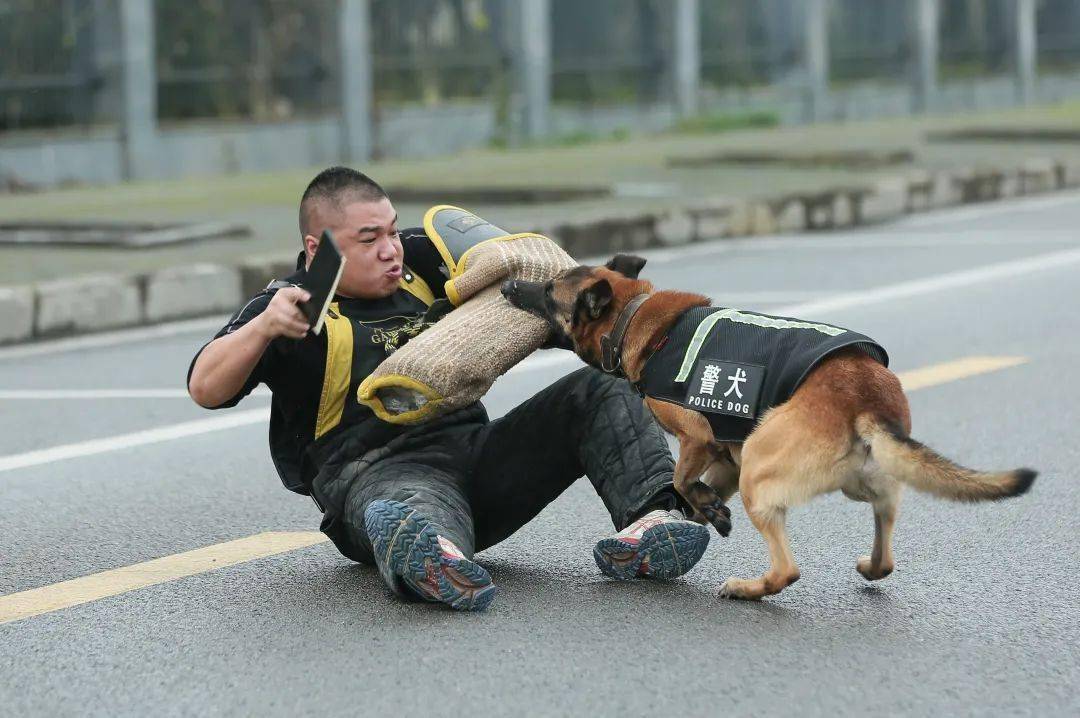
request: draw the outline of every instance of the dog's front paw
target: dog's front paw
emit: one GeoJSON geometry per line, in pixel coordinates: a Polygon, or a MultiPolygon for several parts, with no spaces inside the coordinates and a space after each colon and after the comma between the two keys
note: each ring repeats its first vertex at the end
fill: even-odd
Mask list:
{"type": "Polygon", "coordinates": [[[725,598],[739,600],[759,600],[762,595],[760,591],[753,590],[752,586],[755,582],[737,578],[729,578],[722,586],[718,594],[718,598],[725,598]]]}
{"type": "Polygon", "coordinates": [[[704,508],[703,512],[705,516],[722,537],[728,537],[732,528],[732,524],[730,518],[730,509],[725,505],[721,503],[717,503],[712,506],[704,508]]]}
{"type": "Polygon", "coordinates": [[[702,525],[706,524],[708,520],[703,513],[695,509],[691,515],[687,517],[689,520],[702,525]]]}

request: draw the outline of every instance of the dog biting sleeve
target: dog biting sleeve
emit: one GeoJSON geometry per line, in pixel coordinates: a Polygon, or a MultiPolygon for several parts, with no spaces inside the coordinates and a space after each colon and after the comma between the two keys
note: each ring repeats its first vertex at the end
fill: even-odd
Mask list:
{"type": "Polygon", "coordinates": [[[359,385],[356,400],[372,409],[382,420],[398,424],[418,424],[478,401],[499,377],[543,344],[550,331],[546,322],[510,305],[501,294],[500,287],[504,280],[545,281],[577,263],[551,239],[535,234],[510,234],[463,209],[442,204],[429,210],[424,218],[424,229],[451,273],[444,287],[447,297],[455,308],[432,326],[386,359],[359,385]]]}

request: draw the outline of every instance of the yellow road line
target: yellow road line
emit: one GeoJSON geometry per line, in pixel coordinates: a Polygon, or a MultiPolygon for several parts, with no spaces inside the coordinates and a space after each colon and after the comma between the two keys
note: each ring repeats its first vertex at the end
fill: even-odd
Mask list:
{"type": "Polygon", "coordinates": [[[1023,364],[1029,360],[1024,357],[1002,357],[974,356],[900,373],[898,375],[905,391],[912,391],[942,384],[1023,364]]]}
{"type": "Polygon", "coordinates": [[[169,556],[0,597],[0,624],[47,613],[185,577],[318,544],[329,540],[322,533],[310,532],[269,532],[169,556]]]}
{"type": "MultiPolygon", "coordinates": [[[[318,544],[329,540],[320,532],[266,532],[249,537],[177,554],[0,597],[0,625],[10,622],[47,613],[150,586],[318,544]]],[[[1023,357],[969,357],[898,374],[907,392],[930,387],[1023,364],[1029,360],[1023,357]]]]}

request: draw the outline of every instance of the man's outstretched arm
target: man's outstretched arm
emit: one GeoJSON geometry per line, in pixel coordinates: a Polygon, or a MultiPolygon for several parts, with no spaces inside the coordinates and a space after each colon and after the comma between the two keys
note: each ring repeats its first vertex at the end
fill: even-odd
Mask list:
{"type": "Polygon", "coordinates": [[[310,299],[309,293],[298,287],[288,287],[277,291],[263,311],[235,330],[215,339],[202,349],[193,366],[188,381],[188,393],[196,403],[205,408],[216,408],[229,401],[241,391],[269,345],[276,337],[303,338],[310,326],[296,303],[310,299]]]}

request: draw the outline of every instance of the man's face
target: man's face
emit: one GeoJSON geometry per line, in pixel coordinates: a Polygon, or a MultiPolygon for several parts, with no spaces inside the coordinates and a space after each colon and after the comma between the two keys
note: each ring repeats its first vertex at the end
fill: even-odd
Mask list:
{"type": "Polygon", "coordinates": [[[318,244],[323,229],[330,229],[339,250],[347,261],[336,293],[347,297],[372,299],[390,296],[398,289],[403,267],[403,251],[397,228],[397,214],[388,198],[375,201],[357,201],[345,204],[339,208],[324,205],[316,210],[312,227],[314,234],[305,236],[305,248],[309,265],[318,244]]]}

